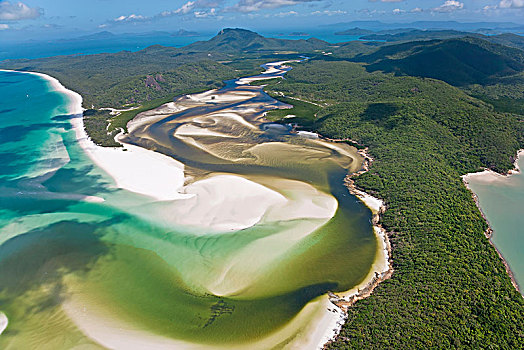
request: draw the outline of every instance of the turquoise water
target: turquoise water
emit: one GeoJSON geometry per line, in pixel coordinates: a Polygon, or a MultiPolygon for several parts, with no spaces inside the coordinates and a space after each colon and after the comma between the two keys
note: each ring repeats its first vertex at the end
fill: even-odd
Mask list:
{"type": "MultiPolygon", "coordinates": [[[[377,242],[371,227],[369,210],[347,193],[342,184],[342,168],[333,172],[336,176],[326,180],[326,186],[339,201],[337,215],[320,229],[299,239],[283,235],[284,231],[300,235],[300,228],[318,224],[318,219],[299,219],[262,224],[227,234],[195,234],[193,229],[157,222],[155,215],[169,209],[169,202],[156,202],[150,198],[115,188],[113,179],[94,164],[79,146],[68,115],[68,97],[52,90],[48,82],[34,75],[0,71],[0,268],[0,312],[6,314],[10,324],[0,336],[0,348],[68,349],[77,345],[98,348],[106,327],[95,329],[98,324],[126,325],[155,337],[178,341],[182,344],[205,344],[214,348],[280,348],[300,337],[326,309],[320,301],[328,291],[344,291],[361,282],[368,273],[377,253],[377,242]],[[225,279],[224,286],[239,290],[236,294],[216,295],[210,292],[210,287],[225,279]],[[272,258],[273,254],[284,247],[286,254],[272,258]],[[105,202],[92,202],[92,197],[105,198],[105,202]]],[[[330,169],[339,166],[326,160],[330,169]]]]}
{"type": "MultiPolygon", "coordinates": [[[[494,232],[492,238],[493,242],[502,254],[509,265],[522,292],[524,292],[524,258],[523,254],[524,250],[524,175],[522,171],[507,177],[499,177],[494,181],[485,181],[482,177],[468,179],[469,186],[478,197],[480,206],[491,226],[494,232]]],[[[519,157],[519,165],[520,169],[524,169],[524,156],[519,157]]]]}

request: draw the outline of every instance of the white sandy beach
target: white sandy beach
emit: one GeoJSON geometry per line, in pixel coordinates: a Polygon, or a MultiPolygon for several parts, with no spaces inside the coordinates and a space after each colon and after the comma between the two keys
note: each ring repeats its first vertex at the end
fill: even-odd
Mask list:
{"type": "MultiPolygon", "coordinates": [[[[240,230],[262,222],[308,218],[320,219],[319,223],[305,227],[302,233],[287,234],[291,244],[315,230],[315,226],[327,221],[335,214],[338,204],[332,196],[321,192],[306,183],[288,180],[274,181],[265,185],[263,179],[254,179],[228,174],[215,174],[186,186],[183,164],[165,155],[125,143],[123,148],[109,148],[96,146],[88,137],[83,127],[82,110],[82,99],[79,94],[66,89],[58,80],[41,73],[28,73],[38,75],[50,82],[54,89],[67,95],[70,99],[69,112],[75,116],[71,121],[79,143],[88,156],[102,169],[114,179],[115,187],[143,195],[155,201],[169,201],[173,203],[163,207],[166,214],[178,224],[203,227],[218,231],[240,230]]],[[[82,321],[74,311],[69,315],[86,335],[103,345],[112,348],[142,349],[167,348],[195,348],[174,340],[159,337],[137,330],[130,330],[95,319],[82,321]]],[[[321,347],[338,333],[345,319],[345,314],[323,296],[325,311],[308,325],[310,333],[302,338],[301,345],[292,348],[304,348],[321,347]]],[[[204,93],[183,97],[180,104],[173,102],[159,107],[155,113],[144,115],[130,122],[131,127],[155,120],[173,112],[185,109],[184,100],[191,104],[224,103],[243,101],[256,95],[251,93],[219,94],[215,89],[204,93]]],[[[345,299],[354,295],[374,278],[376,273],[383,273],[389,269],[385,233],[376,226],[375,232],[383,244],[379,249],[385,254],[377,254],[377,259],[368,275],[360,285],[340,296],[345,299]]],[[[381,201],[362,192],[357,195],[376,215],[384,205],[381,201]]],[[[203,135],[226,137],[227,135],[212,135],[197,126],[191,126],[179,131],[179,136],[203,135]]],[[[209,287],[218,295],[226,295],[239,291],[235,286],[219,283],[209,287]]],[[[285,254],[286,246],[277,244],[286,232],[269,238],[268,250],[276,246],[274,254],[285,254]]],[[[236,112],[216,114],[213,118],[231,118],[255,128],[236,112]]],[[[285,72],[276,67],[286,62],[271,63],[265,74],[279,74],[285,72]]],[[[328,146],[340,152],[346,152],[338,145],[328,146]]],[[[66,302],[63,308],[71,310],[77,309],[66,302]]],[[[240,79],[246,84],[259,78],[240,79]]],[[[249,256],[251,250],[247,249],[243,252],[249,256]]],[[[236,269],[227,269],[228,273],[233,273],[236,269]]],[[[206,349],[199,345],[197,349],[206,349]]],[[[303,134],[308,137],[313,135],[303,134]]]]}
{"type": "Polygon", "coordinates": [[[517,157],[514,164],[514,169],[510,170],[507,175],[501,174],[488,169],[486,169],[483,171],[473,173],[469,173],[462,176],[463,179],[467,186],[469,180],[473,180],[484,183],[503,182],[509,177],[522,171],[519,167],[519,162],[522,157],[524,157],[524,150],[518,150],[517,157]]]}
{"type": "Polygon", "coordinates": [[[0,335],[4,332],[8,325],[8,319],[6,315],[2,312],[0,312],[0,335]]]}

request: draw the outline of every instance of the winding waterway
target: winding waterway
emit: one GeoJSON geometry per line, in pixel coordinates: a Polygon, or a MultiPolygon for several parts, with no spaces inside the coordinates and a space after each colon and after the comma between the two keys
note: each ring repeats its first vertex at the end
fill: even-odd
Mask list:
{"type": "Polygon", "coordinates": [[[118,137],[124,149],[109,150],[81,147],[77,118],[70,115],[72,100],[39,76],[0,71],[0,89],[7,98],[0,101],[0,188],[0,314],[8,323],[0,337],[0,348],[70,349],[79,346],[126,349],[215,349],[315,348],[338,316],[330,313],[327,293],[348,291],[373,275],[373,264],[382,257],[382,248],[371,227],[371,211],[347,191],[343,177],[360,169],[363,161],[354,148],[344,143],[331,143],[291,132],[287,127],[268,123],[262,115],[270,109],[287,107],[264,93],[261,87],[246,84],[249,80],[282,76],[289,69],[280,63],[267,64],[263,76],[226,82],[225,88],[178,98],[173,102],[139,115],[128,125],[129,133],[118,137]],[[168,162],[174,176],[160,179],[154,162],[168,162]],[[155,156],[146,164],[134,159],[135,155],[154,151],[172,158],[155,156]],[[123,164],[108,163],[96,154],[116,153],[123,164]],[[150,195],[148,187],[165,188],[161,196],[150,195]]]}

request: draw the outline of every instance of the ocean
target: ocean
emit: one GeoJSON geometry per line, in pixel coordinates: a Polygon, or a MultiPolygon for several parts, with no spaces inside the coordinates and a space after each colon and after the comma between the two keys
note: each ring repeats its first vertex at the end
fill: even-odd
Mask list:
{"type": "MultiPolygon", "coordinates": [[[[123,51],[139,51],[149,46],[158,44],[165,46],[180,47],[185,46],[197,41],[203,41],[208,40],[215,36],[217,32],[210,32],[192,36],[172,36],[168,34],[144,35],[117,35],[113,37],[85,40],[60,40],[40,41],[14,42],[4,41],[0,47],[0,60],[9,59],[50,57],[60,55],[79,55],[103,53],[113,53],[123,51]]],[[[343,36],[335,35],[333,30],[321,30],[319,31],[311,31],[300,36],[279,32],[260,32],[261,35],[283,39],[297,40],[298,39],[306,39],[313,37],[333,43],[344,42],[358,40],[359,36],[343,36]]]]}
{"type": "MultiPolygon", "coordinates": [[[[523,257],[524,245],[524,175],[522,171],[507,177],[490,174],[488,175],[472,176],[467,179],[470,188],[478,197],[479,204],[493,231],[492,241],[503,256],[508,264],[522,292],[524,293],[524,261],[523,257]]],[[[520,169],[524,169],[524,156],[520,155],[518,165],[520,169]]]]}

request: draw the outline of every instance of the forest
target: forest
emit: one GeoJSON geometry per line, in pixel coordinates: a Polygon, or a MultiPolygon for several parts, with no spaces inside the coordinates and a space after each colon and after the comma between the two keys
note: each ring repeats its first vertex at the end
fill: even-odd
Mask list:
{"type": "Polygon", "coordinates": [[[1,67],[39,71],[53,75],[84,97],[86,130],[96,143],[107,146],[116,146],[112,136],[140,111],[154,108],[178,95],[222,86],[222,81],[259,72],[261,63],[307,55],[312,59],[305,63],[295,63],[284,79],[266,81],[265,91],[294,108],[269,112],[267,118],[285,123],[293,123],[329,138],[356,141],[374,160],[370,170],[354,179],[357,187],[385,201],[387,209],[380,219],[392,243],[393,276],[379,285],[372,295],[349,308],[348,320],[337,339],[326,349],[451,348],[485,348],[524,349],[524,298],[513,286],[501,259],[485,235],[487,224],[461,179],[461,175],[487,168],[504,173],[512,168],[517,150],[524,148],[524,51],[517,49],[523,43],[510,35],[498,35],[496,43],[473,37],[386,44],[357,41],[333,45],[317,40],[288,41],[264,38],[252,32],[229,29],[208,42],[199,42],[180,49],[155,46],[136,53],[123,53],[48,59],[3,61],[1,67]],[[135,107],[139,109],[113,117],[99,107],[135,107]]]}
{"type": "Polygon", "coordinates": [[[358,187],[385,201],[387,209],[380,219],[391,241],[394,273],[391,278],[381,283],[370,297],[358,302],[349,309],[348,320],[337,340],[327,345],[326,349],[395,348],[495,348],[522,349],[524,308],[523,298],[513,286],[502,261],[484,234],[488,226],[459,176],[486,167],[501,172],[510,170],[517,150],[524,147],[523,115],[496,112],[493,106],[470,96],[457,88],[435,79],[400,76],[378,72],[370,73],[359,63],[324,61],[319,59],[295,66],[283,81],[266,87],[269,92],[311,101],[324,106],[313,118],[306,116],[305,121],[309,129],[331,138],[352,140],[368,148],[368,152],[374,159],[371,169],[354,180],[358,187]]]}

